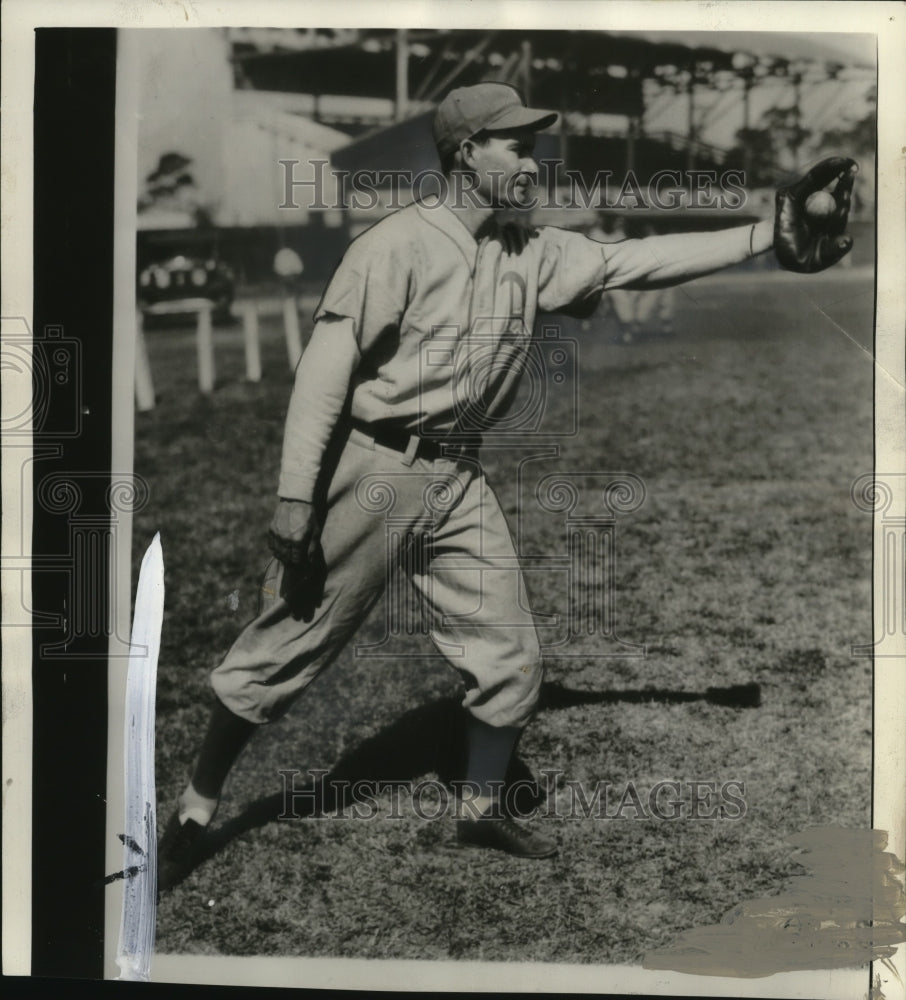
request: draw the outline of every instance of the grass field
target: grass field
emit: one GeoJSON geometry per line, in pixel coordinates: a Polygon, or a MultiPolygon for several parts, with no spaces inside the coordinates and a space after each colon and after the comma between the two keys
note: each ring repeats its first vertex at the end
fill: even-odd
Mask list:
{"type": "MultiPolygon", "coordinates": [[[[559,857],[542,863],[453,848],[453,819],[421,820],[405,804],[392,819],[390,793],[378,794],[376,818],[278,820],[282,769],[330,768],[347,775],[389,779],[446,775],[459,691],[458,678],[417,635],[406,648],[426,655],[379,661],[346,653],[283,720],[259,732],[229,779],[207,861],[160,901],[157,948],[162,953],[633,963],[690,927],[712,923],[741,900],[777,893],[798,868],[785,839],[808,825],[870,826],[871,662],[850,657],[850,644],[870,641],[870,518],[849,499],[852,481],[872,468],[871,283],[868,274],[838,269],[820,277],[730,274],[684,287],[678,296],[677,335],[616,346],[601,320],[566,330],[579,339],[579,431],[540,472],[625,471],[643,480],[645,503],[616,521],[615,622],[620,639],[648,646],[645,658],[599,659],[587,640],[575,659],[550,659],[541,711],[521,742],[520,757],[531,769],[558,768],[566,780],[648,789],[661,780],[745,782],[745,816],[734,820],[640,818],[631,808],[616,818],[540,819],[560,842],[559,857]],[[757,705],[710,693],[736,685],[758,685],[757,705]]],[[[218,389],[207,399],[196,392],[192,331],[183,328],[150,332],[147,339],[160,402],[154,412],[137,415],[135,470],[151,483],[150,503],[134,519],[136,559],[160,529],[166,566],[166,610],[159,672],[157,774],[161,822],[188,776],[210,703],[208,674],[252,615],[274,497],[290,376],[278,327],[263,323],[264,381],[244,383],[240,328],[217,330],[218,389]]],[[[516,449],[487,451],[485,465],[507,512],[521,517],[534,554],[558,554],[563,522],[515,496],[516,449]]],[[[552,575],[530,574],[533,605],[539,612],[563,607],[562,583],[552,575]]],[[[362,641],[379,635],[379,616],[364,627],[362,641]]]]}

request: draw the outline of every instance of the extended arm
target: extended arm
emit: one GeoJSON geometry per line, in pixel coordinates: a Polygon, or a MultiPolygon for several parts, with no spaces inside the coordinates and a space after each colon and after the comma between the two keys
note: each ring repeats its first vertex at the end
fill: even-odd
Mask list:
{"type": "Polygon", "coordinates": [[[667,234],[607,245],[605,253],[607,265],[605,287],[645,289],[664,287],[682,283],[738,263],[769,250],[773,244],[773,221],[767,220],[758,223],[712,232],[667,234]]]}
{"type": "Polygon", "coordinates": [[[830,157],[818,163],[799,179],[776,192],[775,218],[752,225],[707,233],[672,234],[608,245],[605,251],[605,287],[654,288],[678,284],[740,262],[773,248],[778,262],[783,268],[801,273],[817,273],[837,263],[852,248],[852,239],[846,233],[854,177],[859,168],[856,162],[849,157],[830,157]],[[810,213],[809,198],[822,190],[832,196],[832,210],[828,213],[810,213]]]}

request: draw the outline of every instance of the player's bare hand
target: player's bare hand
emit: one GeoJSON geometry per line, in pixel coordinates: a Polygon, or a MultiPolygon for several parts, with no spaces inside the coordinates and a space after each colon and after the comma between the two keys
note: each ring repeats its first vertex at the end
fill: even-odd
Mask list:
{"type": "Polygon", "coordinates": [[[317,572],[323,560],[320,543],[321,527],[316,509],[313,504],[301,500],[281,499],[278,503],[268,533],[268,544],[273,553],[285,566],[297,569],[303,574],[317,572]]]}
{"type": "Polygon", "coordinates": [[[846,232],[854,177],[858,170],[856,161],[847,157],[831,157],[820,162],[795,183],[778,189],[776,196],[774,247],[778,262],[786,269],[802,273],[814,273],[832,266],[850,251],[854,241],[846,232]]]}

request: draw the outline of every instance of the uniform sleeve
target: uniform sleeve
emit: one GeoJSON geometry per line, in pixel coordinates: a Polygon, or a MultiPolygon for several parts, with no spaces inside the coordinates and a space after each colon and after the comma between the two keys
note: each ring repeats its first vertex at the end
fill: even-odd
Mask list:
{"type": "Polygon", "coordinates": [[[599,243],[581,234],[552,228],[542,229],[542,262],[539,280],[539,308],[545,311],[567,311],[582,314],[593,309],[604,289],[633,288],[642,289],[674,286],[744,261],[771,248],[772,240],[772,222],[768,220],[762,223],[709,232],[667,234],[606,244],[599,243]]]}
{"type": "Polygon", "coordinates": [[[539,276],[539,310],[546,312],[571,312],[579,314],[594,311],[604,286],[607,269],[605,255],[605,246],[581,234],[551,227],[542,227],[539,231],[541,242],[541,264],[539,276]]]}
{"type": "Polygon", "coordinates": [[[653,288],[673,286],[742,262],[757,254],[765,252],[771,247],[773,238],[773,222],[769,220],[761,223],[714,231],[666,234],[628,240],[603,246],[606,263],[605,288],[653,288]]]}
{"type": "Polygon", "coordinates": [[[328,316],[349,318],[353,321],[355,339],[362,354],[372,347],[387,328],[398,327],[409,298],[412,264],[409,244],[385,238],[380,232],[369,230],[351,244],[330,281],[314,316],[315,322],[328,316]]]}
{"type": "Polygon", "coordinates": [[[324,452],[346,402],[353,373],[360,357],[349,319],[327,318],[317,323],[297,368],[285,426],[278,494],[281,498],[311,501],[314,495],[324,452]]]}

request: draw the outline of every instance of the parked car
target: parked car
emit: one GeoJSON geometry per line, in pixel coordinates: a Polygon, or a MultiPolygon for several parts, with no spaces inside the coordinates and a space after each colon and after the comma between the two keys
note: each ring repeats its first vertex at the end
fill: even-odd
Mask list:
{"type": "Polygon", "coordinates": [[[209,299],[213,302],[212,318],[215,323],[227,323],[231,321],[231,308],[234,296],[235,282],[232,270],[224,263],[216,259],[178,254],[171,257],[150,263],[141,270],[138,276],[138,304],[146,320],[164,316],[184,317],[195,312],[190,307],[183,312],[179,307],[181,302],[201,298],[209,299]]]}

